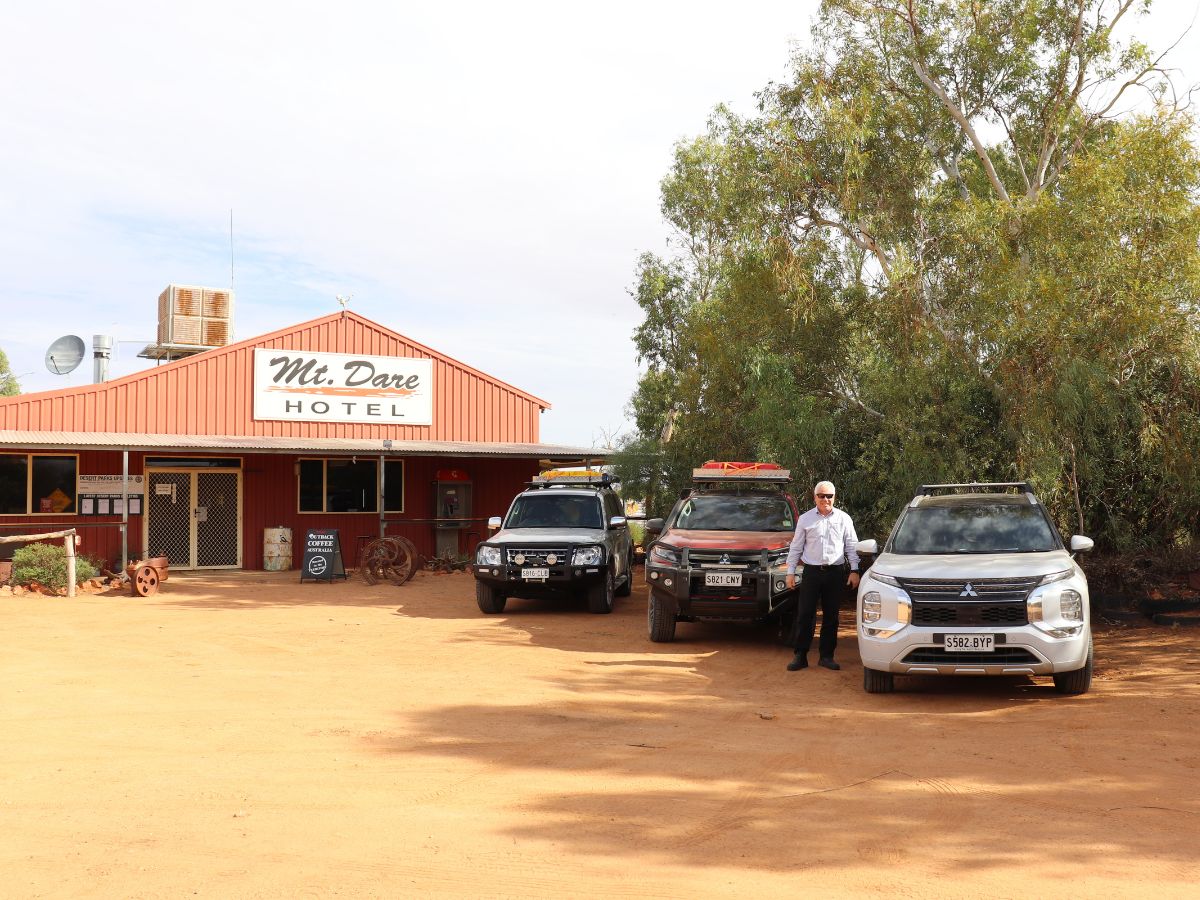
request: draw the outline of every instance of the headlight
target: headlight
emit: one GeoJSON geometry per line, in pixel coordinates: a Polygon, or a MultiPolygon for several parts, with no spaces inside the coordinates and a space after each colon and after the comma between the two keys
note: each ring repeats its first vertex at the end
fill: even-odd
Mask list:
{"type": "Polygon", "coordinates": [[[1083,609],[1082,598],[1079,592],[1072,590],[1064,590],[1060,597],[1060,612],[1063,618],[1070,621],[1077,621],[1081,622],[1083,619],[1083,609]]]}
{"type": "Polygon", "coordinates": [[[879,621],[882,616],[882,601],[879,593],[872,591],[864,595],[862,601],[862,621],[865,623],[871,623],[879,621]]]}
{"type": "Polygon", "coordinates": [[[894,577],[881,573],[877,572],[872,568],[869,572],[869,576],[880,583],[895,587],[900,587],[899,581],[894,577]]]}
{"type": "Polygon", "coordinates": [[[1040,583],[1044,585],[1070,578],[1074,573],[1074,569],[1068,569],[1048,574],[1043,577],[1040,583]]]}
{"type": "Polygon", "coordinates": [[[603,549],[599,546],[588,546],[575,549],[573,553],[572,562],[572,566],[595,566],[600,564],[603,560],[603,549]]]}
{"type": "Polygon", "coordinates": [[[680,559],[679,552],[674,548],[660,544],[655,544],[651,552],[651,557],[652,561],[673,566],[678,566],[680,559]]]}
{"type": "Polygon", "coordinates": [[[495,566],[501,564],[501,550],[497,547],[485,545],[481,545],[477,551],[477,564],[485,566],[495,566]]]}

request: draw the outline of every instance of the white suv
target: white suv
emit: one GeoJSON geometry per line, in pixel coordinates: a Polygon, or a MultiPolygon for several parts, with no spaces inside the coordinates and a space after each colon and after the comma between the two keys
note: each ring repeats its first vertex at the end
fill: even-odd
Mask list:
{"type": "Polygon", "coordinates": [[[1026,482],[923,486],[901,514],[880,554],[876,540],[863,540],[856,545],[860,554],[879,554],[859,584],[857,604],[858,645],[864,668],[864,690],[875,694],[893,691],[895,674],[946,675],[1052,675],[1058,692],[1079,695],[1089,690],[1092,673],[1092,642],[1087,581],[1072,555],[1093,548],[1092,539],[1079,535],[1071,537],[1068,551],[1052,521],[1026,482]]]}

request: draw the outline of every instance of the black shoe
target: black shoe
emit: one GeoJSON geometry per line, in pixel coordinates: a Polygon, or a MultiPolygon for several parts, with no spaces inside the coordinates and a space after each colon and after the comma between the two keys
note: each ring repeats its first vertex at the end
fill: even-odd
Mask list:
{"type": "Polygon", "coordinates": [[[841,669],[840,664],[835,661],[832,657],[820,657],[818,664],[828,669],[837,671],[841,669]]]}
{"type": "Polygon", "coordinates": [[[793,660],[787,664],[787,671],[795,671],[806,668],[808,665],[806,654],[797,652],[794,656],[793,660]]]}

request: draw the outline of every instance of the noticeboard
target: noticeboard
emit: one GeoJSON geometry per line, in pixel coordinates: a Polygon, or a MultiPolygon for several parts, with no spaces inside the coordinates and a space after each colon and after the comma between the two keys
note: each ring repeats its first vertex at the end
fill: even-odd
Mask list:
{"type": "Polygon", "coordinates": [[[335,578],[347,578],[341,553],[339,533],[337,529],[311,529],[305,532],[302,562],[300,570],[301,583],[306,579],[331,581],[335,578]]]}

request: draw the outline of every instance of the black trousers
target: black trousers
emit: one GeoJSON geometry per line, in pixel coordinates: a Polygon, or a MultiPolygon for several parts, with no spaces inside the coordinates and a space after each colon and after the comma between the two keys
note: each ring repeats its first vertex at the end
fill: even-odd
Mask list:
{"type": "Polygon", "coordinates": [[[836,649],[840,601],[846,590],[848,569],[841,567],[822,569],[805,565],[798,590],[798,602],[795,650],[799,654],[808,653],[814,637],[816,610],[819,602],[822,619],[819,646],[820,658],[832,657],[836,649]]]}

